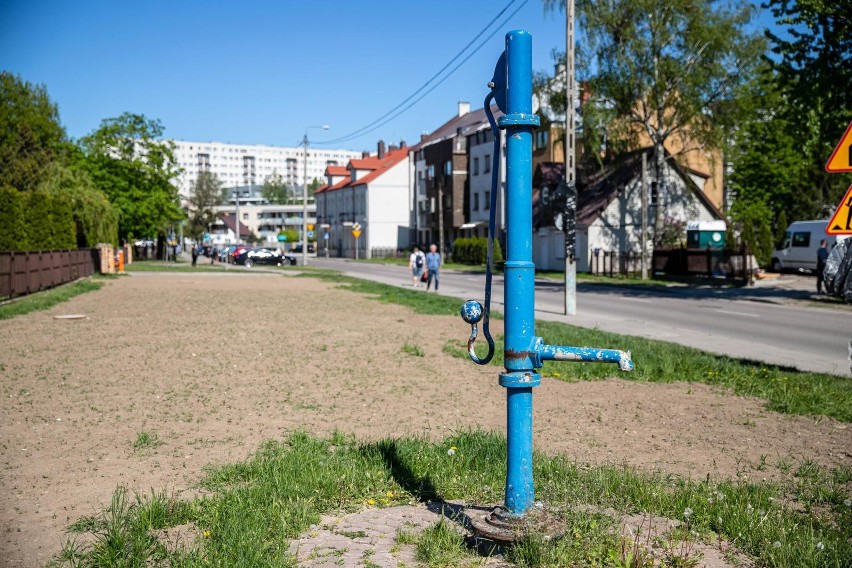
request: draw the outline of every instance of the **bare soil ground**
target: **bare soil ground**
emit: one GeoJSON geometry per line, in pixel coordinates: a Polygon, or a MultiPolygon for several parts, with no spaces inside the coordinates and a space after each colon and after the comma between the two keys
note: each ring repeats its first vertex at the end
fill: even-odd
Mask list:
{"type": "MultiPolygon", "coordinates": [[[[120,483],[140,492],[165,489],[176,494],[191,490],[206,466],[244,459],[263,441],[302,428],[320,436],[338,429],[364,439],[413,434],[438,438],[464,427],[504,430],[505,394],[497,384],[495,367],[483,368],[441,352],[448,338],[465,339],[469,330],[458,318],[416,315],[404,307],[384,304],[319,281],[275,275],[210,273],[142,273],[108,282],[103,290],[79,296],[50,310],[0,322],[0,566],[37,566],[58,552],[65,539],[64,528],[78,518],[101,510],[120,483]],[[156,433],[161,446],[134,452],[138,432],[156,433]],[[406,341],[423,349],[425,357],[412,356],[401,350],[406,341]],[[85,320],[56,320],[54,315],[84,313],[85,320]]],[[[571,384],[546,378],[535,391],[535,442],[539,449],[590,463],[623,463],[640,468],[656,468],[694,478],[736,476],[773,477],[781,457],[808,458],[827,466],[852,463],[852,437],[847,425],[831,420],[781,415],[764,409],[760,400],[732,396],[698,384],[655,385],[615,379],[571,384]]]]}

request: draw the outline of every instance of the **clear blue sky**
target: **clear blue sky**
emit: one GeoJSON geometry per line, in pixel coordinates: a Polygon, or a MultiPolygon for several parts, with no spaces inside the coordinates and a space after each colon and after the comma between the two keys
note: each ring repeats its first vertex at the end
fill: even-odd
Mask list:
{"type": "MultiPolygon", "coordinates": [[[[310,131],[310,139],[318,141],[346,135],[375,120],[411,94],[467,44],[510,0],[433,0],[414,2],[403,0],[253,0],[226,2],[211,0],[148,0],[133,2],[109,0],[0,0],[0,68],[20,75],[24,80],[44,84],[59,108],[61,119],[71,137],[78,138],[95,129],[102,119],[130,111],[163,121],[168,138],[296,146],[309,125],[330,124],[330,132],[310,131]]],[[[564,49],[564,15],[544,13],[541,0],[530,0],[464,65],[418,104],[379,130],[336,146],[356,150],[375,149],[376,140],[417,142],[421,133],[435,129],[455,113],[457,100],[470,100],[473,109],[481,106],[495,62],[503,48],[503,35],[511,29],[527,29],[533,36],[533,65],[535,70],[552,70],[551,49],[564,49]]],[[[524,0],[517,0],[497,23],[504,21],[524,0]]],[[[762,13],[760,21],[768,23],[772,18],[762,13]]]]}

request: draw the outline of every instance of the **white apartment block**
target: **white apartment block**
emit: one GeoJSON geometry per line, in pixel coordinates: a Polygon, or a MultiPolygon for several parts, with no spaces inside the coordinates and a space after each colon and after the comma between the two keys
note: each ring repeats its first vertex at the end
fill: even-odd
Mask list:
{"type": "MultiPolygon", "coordinates": [[[[215,174],[225,187],[262,185],[266,179],[276,173],[282,176],[284,182],[294,187],[301,187],[305,182],[304,147],[286,147],[173,140],[176,160],[183,170],[178,187],[181,198],[185,199],[189,196],[191,188],[201,171],[209,171],[215,174]]],[[[307,180],[309,184],[313,179],[325,180],[325,167],[329,165],[346,165],[350,159],[359,159],[363,153],[349,150],[316,148],[309,146],[307,153],[307,180]]]]}

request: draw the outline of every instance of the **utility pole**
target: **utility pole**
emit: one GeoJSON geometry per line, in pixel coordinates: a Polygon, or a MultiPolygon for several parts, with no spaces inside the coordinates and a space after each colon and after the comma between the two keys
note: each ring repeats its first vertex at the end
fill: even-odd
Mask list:
{"type": "Polygon", "coordinates": [[[303,178],[303,196],[302,219],[302,265],[307,265],[307,251],[308,247],[307,226],[307,174],[308,142],[308,130],[313,128],[326,130],[330,129],[330,125],[322,125],[318,126],[310,126],[306,127],[303,139],[304,151],[303,178]]]}
{"type": "Polygon", "coordinates": [[[444,236],[444,217],[443,194],[443,182],[438,182],[438,221],[439,243],[439,252],[443,258],[445,245],[444,236]]]}
{"type": "Polygon", "coordinates": [[[239,205],[239,190],[240,189],[236,188],[235,193],[235,233],[236,239],[235,245],[240,243],[240,230],[239,226],[240,222],[239,205]]]}
{"type": "Polygon", "coordinates": [[[303,139],[304,151],[303,176],[303,191],[302,224],[302,266],[307,265],[307,153],[308,143],[307,128],[303,139]]]}
{"type": "Polygon", "coordinates": [[[648,218],[647,214],[648,204],[647,158],[647,154],[643,151],[642,155],[641,170],[641,233],[640,237],[641,255],[640,259],[641,263],[641,276],[642,280],[648,280],[647,239],[647,226],[648,218]]]}
{"type": "MultiPolygon", "coordinates": [[[[574,59],[574,12],[575,4],[574,0],[566,0],[566,96],[565,129],[565,186],[571,196],[571,189],[576,196],[576,188],[575,175],[576,171],[575,158],[574,82],[575,78],[574,59]]],[[[569,199],[563,212],[563,229],[565,233],[565,264],[564,285],[565,289],[564,310],[564,315],[576,315],[576,200],[569,199]]]]}

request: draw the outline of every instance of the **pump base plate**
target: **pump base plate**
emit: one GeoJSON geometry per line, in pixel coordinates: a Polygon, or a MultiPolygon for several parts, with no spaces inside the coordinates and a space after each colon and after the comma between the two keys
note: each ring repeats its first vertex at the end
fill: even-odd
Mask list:
{"type": "Polygon", "coordinates": [[[549,510],[543,505],[538,503],[522,516],[512,516],[501,505],[490,510],[467,508],[465,512],[471,526],[478,537],[501,543],[510,543],[522,540],[528,536],[534,534],[547,539],[560,537],[565,531],[564,521],[561,516],[549,510]]]}

